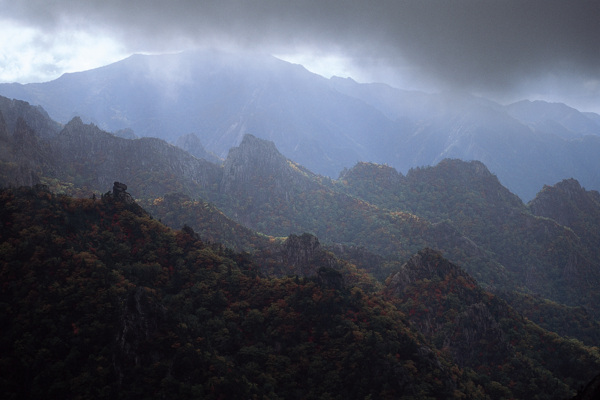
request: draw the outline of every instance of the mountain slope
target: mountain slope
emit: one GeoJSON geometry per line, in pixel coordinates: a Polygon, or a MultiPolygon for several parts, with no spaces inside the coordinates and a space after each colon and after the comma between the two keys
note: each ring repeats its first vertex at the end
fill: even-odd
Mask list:
{"type": "MultiPolygon", "coordinates": [[[[284,157],[274,144],[247,134],[238,147],[233,148],[222,166],[198,159],[178,148],[156,138],[128,139],[119,138],[74,119],[55,137],[43,140],[32,131],[24,136],[38,141],[43,152],[31,154],[39,179],[55,189],[86,196],[99,195],[107,185],[116,180],[127,182],[134,196],[153,204],[177,192],[193,200],[184,206],[179,201],[163,203],[176,207],[173,211],[158,207],[164,217],[178,228],[186,224],[211,237],[250,252],[266,240],[250,231],[238,236],[247,229],[278,238],[311,233],[335,253],[383,280],[394,267],[425,246],[440,250],[452,261],[460,264],[483,285],[489,288],[508,290],[518,287],[571,306],[585,306],[597,313],[598,256],[593,244],[554,220],[532,216],[518,198],[511,194],[480,162],[442,161],[439,166],[414,170],[404,176],[390,168],[360,163],[337,182],[317,175],[284,157]],[[204,210],[231,229],[229,233],[219,232],[219,226],[206,225],[193,216],[194,209],[205,216],[204,210]],[[217,214],[217,208],[234,221],[228,221],[217,214]]],[[[13,169],[6,167],[7,175],[12,175],[13,169]]]]}
{"type": "Polygon", "coordinates": [[[196,196],[206,188],[216,183],[220,178],[221,171],[220,167],[207,161],[193,157],[188,153],[159,139],[151,138],[143,138],[132,140],[120,138],[105,132],[93,125],[86,125],[78,118],[73,118],[58,135],[49,142],[56,160],[61,164],[51,177],[64,181],[74,181],[80,186],[86,187],[91,191],[98,191],[116,180],[130,183],[134,197],[142,198],[168,192],[179,191],[196,196]]]}
{"type": "Polygon", "coordinates": [[[171,55],[153,56],[136,55],[114,64],[91,71],[65,75],[50,83],[21,85],[0,85],[0,93],[42,105],[57,120],[65,123],[77,115],[109,132],[131,127],[138,136],[160,137],[173,143],[179,136],[194,133],[200,137],[204,146],[218,156],[224,157],[230,148],[238,144],[245,133],[250,133],[275,142],[286,156],[322,174],[336,176],[343,167],[362,159],[384,161],[378,154],[378,150],[370,148],[368,134],[376,132],[380,141],[392,134],[394,124],[372,107],[329,88],[325,79],[302,68],[265,55],[234,55],[216,51],[196,51],[171,55]]]}
{"type": "Polygon", "coordinates": [[[158,137],[174,143],[180,136],[195,133],[209,152],[223,159],[230,148],[238,145],[246,132],[274,142],[282,154],[317,173],[331,177],[360,161],[386,163],[403,172],[415,167],[433,165],[446,158],[481,161],[512,191],[526,201],[531,200],[542,186],[573,177],[589,188],[600,189],[600,162],[596,156],[600,151],[600,115],[589,113],[582,113],[565,105],[524,101],[505,106],[463,93],[428,94],[404,91],[381,84],[360,84],[349,79],[325,79],[302,68],[262,54],[232,54],[207,50],[176,54],[147,56],[138,55],[98,69],[63,76],[52,82],[24,85],[0,84],[0,94],[42,105],[55,120],[66,123],[77,115],[109,132],[132,128],[138,136],[158,137]]]}
{"type": "Polygon", "coordinates": [[[563,104],[522,101],[504,107],[496,103],[462,93],[443,93],[436,95],[404,91],[379,84],[358,84],[350,79],[331,79],[331,84],[336,90],[364,101],[379,109],[405,128],[398,131],[400,136],[395,143],[395,157],[385,159],[387,163],[404,172],[411,168],[436,164],[444,158],[458,158],[466,161],[475,160],[481,161],[497,176],[503,184],[526,201],[533,198],[542,185],[573,177],[589,188],[599,189],[598,162],[592,155],[600,151],[600,117],[593,113],[582,113],[563,104]]]}
{"type": "MultiPolygon", "coordinates": [[[[532,215],[521,201],[500,184],[484,165],[478,162],[467,163],[457,160],[444,160],[434,167],[415,169],[404,176],[389,167],[361,163],[345,173],[338,184],[342,190],[375,205],[394,211],[410,212],[429,221],[452,227],[458,232],[476,243],[480,251],[488,251],[492,258],[503,265],[516,282],[520,283],[522,287],[557,301],[572,305],[583,305],[595,308],[597,291],[594,287],[600,278],[597,267],[600,263],[600,258],[597,254],[596,245],[577,234],[559,218],[552,220],[532,215]]],[[[482,279],[477,270],[464,266],[480,282],[490,283],[488,279],[482,279]]],[[[594,218],[596,209],[592,207],[589,215],[585,212],[580,215],[594,218]]],[[[595,232],[595,218],[590,223],[590,232],[595,232]]],[[[460,259],[462,264],[466,258],[464,254],[460,259]]]]}
{"type": "Polygon", "coordinates": [[[554,134],[567,139],[589,135],[600,135],[600,121],[592,115],[581,112],[564,104],[558,103],[550,103],[542,101],[529,101],[525,100],[508,105],[506,108],[509,114],[515,118],[531,127],[535,130],[554,134]]]}
{"type": "Polygon", "coordinates": [[[459,267],[445,260],[439,253],[426,249],[414,256],[386,281],[386,292],[389,297],[397,300],[398,307],[407,314],[411,323],[440,348],[444,348],[461,367],[468,367],[485,374],[490,378],[485,387],[496,398],[527,398],[532,387],[536,387],[536,395],[540,398],[566,398],[570,395],[568,386],[581,387],[593,378],[600,367],[600,359],[596,348],[585,348],[580,343],[563,339],[557,335],[546,331],[524,319],[499,298],[481,289],[473,279],[459,267]],[[580,355],[573,358],[572,351],[580,355]]]}
{"type": "Polygon", "coordinates": [[[247,135],[238,148],[232,149],[225,163],[221,192],[225,197],[213,200],[226,214],[252,229],[274,236],[285,236],[292,233],[310,232],[326,243],[340,244],[340,254],[345,253],[344,246],[359,246],[392,262],[388,266],[359,264],[370,271],[380,270],[378,278],[384,279],[389,269],[400,259],[405,258],[421,248],[429,245],[445,251],[449,257],[460,257],[474,271],[479,269],[479,274],[485,282],[495,282],[500,286],[508,284],[510,280],[503,267],[495,262],[473,242],[451,227],[443,224],[433,224],[425,219],[400,210],[389,211],[338,190],[331,180],[317,176],[282,156],[273,144],[247,135]]]}
{"type": "Polygon", "coordinates": [[[7,398],[179,398],[321,398],[344,399],[372,397],[387,399],[403,397],[488,398],[461,369],[453,365],[424,342],[390,303],[356,288],[332,287],[324,267],[319,279],[268,279],[257,274],[256,265],[241,254],[203,243],[191,229],[172,231],[153,219],[139,207],[125,200],[127,192],[109,192],[100,199],[77,199],[54,195],[41,187],[0,190],[1,253],[0,325],[0,387],[7,398]]]}

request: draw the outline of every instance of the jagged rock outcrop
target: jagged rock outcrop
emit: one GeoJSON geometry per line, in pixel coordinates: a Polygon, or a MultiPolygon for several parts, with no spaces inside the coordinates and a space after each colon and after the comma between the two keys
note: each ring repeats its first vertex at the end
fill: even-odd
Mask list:
{"type": "MultiPolygon", "coordinates": [[[[287,274],[307,277],[318,275],[319,268],[327,268],[327,271],[333,270],[336,264],[335,257],[322,248],[320,243],[317,237],[307,233],[300,235],[291,234],[284,242],[281,251],[281,257],[282,263],[286,266],[287,274]]],[[[328,274],[324,273],[324,277],[328,274]]]]}
{"type": "Polygon", "coordinates": [[[528,205],[529,208],[533,214],[553,219],[561,224],[572,228],[575,227],[580,218],[579,213],[583,212],[595,214],[600,218],[600,193],[596,191],[587,191],[581,186],[577,180],[570,178],[562,181],[553,186],[545,186],[538,194],[528,205]]]}
{"type": "Polygon", "coordinates": [[[21,118],[27,123],[31,130],[35,131],[37,135],[44,140],[56,136],[62,128],[60,124],[52,120],[44,109],[39,106],[34,106],[24,101],[12,99],[0,96],[0,111],[3,115],[8,132],[14,132],[16,128],[18,119],[21,118]]]}
{"type": "Polygon", "coordinates": [[[456,278],[460,277],[464,280],[466,284],[474,286],[477,285],[476,281],[468,274],[459,267],[451,263],[443,257],[441,253],[432,249],[423,249],[413,256],[401,267],[399,271],[391,275],[386,282],[386,293],[400,296],[412,285],[417,281],[425,279],[431,280],[434,279],[456,278]]]}
{"type": "Polygon", "coordinates": [[[130,204],[134,203],[134,199],[132,197],[127,191],[127,185],[123,183],[117,182],[115,181],[113,185],[113,189],[112,191],[114,199],[130,204]]]}
{"type": "Polygon", "coordinates": [[[284,259],[287,264],[298,266],[302,269],[309,266],[311,261],[321,249],[319,241],[317,237],[307,233],[300,235],[291,235],[284,241],[283,248],[284,259]]]}
{"type": "Polygon", "coordinates": [[[93,124],[84,124],[80,118],[74,117],[52,142],[52,149],[64,164],[61,172],[69,178],[69,168],[76,170],[90,189],[101,190],[116,180],[130,182],[135,189],[132,193],[133,197],[152,196],[157,197],[169,192],[182,191],[191,196],[198,196],[205,188],[217,185],[221,177],[221,170],[219,166],[197,158],[177,147],[155,138],[145,138],[132,140],[124,139],[103,131],[93,124]]]}
{"type": "Polygon", "coordinates": [[[473,366],[482,361],[482,353],[490,353],[484,356],[491,362],[500,362],[500,357],[513,352],[499,323],[499,319],[509,315],[508,305],[482,290],[472,277],[458,266],[448,261],[437,251],[430,249],[423,249],[412,257],[395,273],[387,279],[384,293],[389,296],[421,304],[422,311],[409,310],[410,319],[420,331],[435,341],[441,347],[449,349],[455,360],[460,366],[473,366]]]}
{"type": "Polygon", "coordinates": [[[270,200],[271,196],[276,195],[285,200],[299,192],[308,189],[315,184],[305,177],[314,175],[300,166],[288,160],[278,151],[273,142],[260,139],[250,134],[246,134],[239,146],[231,149],[224,164],[223,177],[220,187],[222,193],[232,195],[243,193],[252,197],[254,202],[261,203],[270,200]]]}

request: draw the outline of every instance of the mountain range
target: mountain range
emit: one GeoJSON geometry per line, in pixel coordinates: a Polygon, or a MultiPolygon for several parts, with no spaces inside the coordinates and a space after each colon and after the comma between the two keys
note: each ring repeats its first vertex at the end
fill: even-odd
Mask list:
{"type": "Polygon", "coordinates": [[[238,228],[239,234],[223,234],[222,226],[207,226],[195,215],[206,215],[205,208],[222,213],[233,221],[225,224],[235,231],[236,225],[274,237],[311,233],[332,247],[332,251],[364,268],[382,280],[402,261],[424,247],[442,250],[451,261],[459,263],[484,286],[496,290],[518,287],[525,292],[531,292],[570,306],[586,306],[595,314],[600,294],[594,288],[600,280],[600,254],[596,245],[600,223],[600,199],[598,192],[585,190],[576,180],[566,180],[552,187],[546,186],[528,206],[500,183],[497,177],[478,161],[444,160],[433,167],[413,169],[406,176],[389,166],[370,163],[359,163],[335,180],[318,175],[281,155],[274,143],[246,134],[239,146],[232,148],[223,163],[213,163],[193,156],[184,150],[157,138],[124,139],[110,134],[76,117],[53,136],[38,135],[27,123],[28,118],[40,126],[56,126],[43,111],[19,101],[5,99],[0,113],[22,107],[10,133],[11,122],[0,118],[4,154],[1,183],[5,186],[45,184],[54,191],[83,196],[99,195],[114,181],[127,182],[131,194],[160,218],[165,217],[175,228],[187,224],[217,241],[233,244],[238,250],[253,251],[255,245],[265,241],[238,228]]]}
{"type": "MultiPolygon", "coordinates": [[[[595,391],[593,383],[584,391],[584,385],[600,374],[600,289],[600,194],[572,178],[543,186],[526,205],[482,161],[445,158],[433,165],[401,171],[388,164],[360,161],[343,170],[336,180],[316,172],[281,153],[276,142],[245,133],[223,158],[195,135],[186,134],[172,144],[158,137],[140,137],[123,125],[111,133],[76,116],[64,123],[54,121],[43,107],[0,96],[0,325],[0,387],[8,397],[181,398],[261,397],[266,398],[569,398],[595,391]]],[[[592,139],[579,116],[595,118],[558,105],[553,114],[564,129],[592,139]]],[[[538,113],[549,104],[525,103],[513,108],[534,132],[548,121],[538,113]]],[[[328,82],[363,91],[367,99],[370,87],[335,79],[328,82]]],[[[501,107],[479,99],[490,107],[501,107]]]]}
{"type": "Polygon", "coordinates": [[[350,79],[334,78],[326,79],[303,68],[266,55],[247,54],[235,55],[213,50],[206,50],[167,55],[135,55],[116,63],[89,71],[67,74],[51,82],[30,84],[0,84],[0,95],[42,106],[54,120],[66,125],[75,115],[109,132],[159,138],[175,144],[181,137],[195,134],[204,147],[203,152],[213,162],[215,157],[224,159],[230,148],[239,145],[246,132],[273,142],[284,156],[322,175],[337,179],[342,170],[362,161],[389,165],[406,174],[410,168],[435,165],[445,158],[481,161],[499,178],[500,182],[525,201],[531,200],[544,184],[554,184],[564,179],[574,178],[589,189],[600,189],[600,136],[600,118],[598,114],[581,112],[565,105],[534,101],[523,101],[504,106],[488,100],[457,92],[434,94],[399,90],[383,84],[360,84],[350,79]]]}

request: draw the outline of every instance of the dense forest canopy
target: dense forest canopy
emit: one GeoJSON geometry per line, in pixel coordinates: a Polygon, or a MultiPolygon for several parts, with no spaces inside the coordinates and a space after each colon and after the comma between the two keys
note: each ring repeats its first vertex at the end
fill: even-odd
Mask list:
{"type": "Polygon", "coordinates": [[[18,101],[0,102],[0,344],[0,385],[6,398],[294,398],[571,398],[600,372],[598,305],[600,276],[600,194],[585,189],[573,178],[545,188],[527,205],[505,188],[483,163],[447,159],[435,166],[414,169],[403,175],[390,166],[361,162],[335,180],[317,175],[283,156],[272,143],[248,134],[221,164],[202,159],[159,139],[124,139],[76,119],[64,126],[52,122],[43,111],[18,101]]]}

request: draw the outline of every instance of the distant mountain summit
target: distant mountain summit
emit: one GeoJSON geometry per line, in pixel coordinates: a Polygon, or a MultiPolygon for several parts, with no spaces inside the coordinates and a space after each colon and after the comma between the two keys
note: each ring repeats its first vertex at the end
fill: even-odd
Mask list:
{"type": "Polygon", "coordinates": [[[506,106],[461,92],[433,94],[400,90],[384,84],[362,84],[349,79],[326,79],[303,68],[264,54],[234,54],[213,50],[199,50],[167,55],[134,55],[116,63],[89,71],[67,74],[51,82],[31,84],[0,84],[0,94],[42,106],[58,122],[65,124],[76,116],[105,130],[126,137],[157,137],[173,143],[193,131],[208,153],[224,160],[230,148],[238,146],[245,134],[272,141],[284,156],[321,175],[337,178],[341,171],[360,162],[387,164],[404,173],[415,167],[434,165],[446,158],[481,161],[513,192],[526,201],[531,200],[542,186],[573,177],[589,188],[600,189],[600,115],[584,113],[563,104],[523,101],[506,106]]]}
{"type": "Polygon", "coordinates": [[[201,141],[196,134],[192,133],[186,135],[180,136],[175,143],[175,145],[181,148],[194,156],[215,163],[219,163],[223,161],[212,153],[206,150],[201,141]]]}

